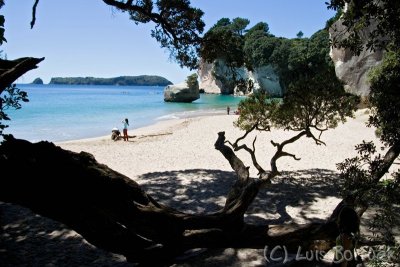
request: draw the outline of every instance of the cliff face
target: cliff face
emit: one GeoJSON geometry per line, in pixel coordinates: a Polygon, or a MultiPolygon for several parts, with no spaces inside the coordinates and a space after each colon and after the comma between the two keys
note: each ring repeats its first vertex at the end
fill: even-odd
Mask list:
{"type": "MultiPolygon", "coordinates": [[[[222,62],[218,61],[214,63],[207,63],[201,60],[200,66],[198,70],[198,74],[200,82],[199,83],[199,88],[204,90],[205,93],[220,94],[233,94],[233,89],[230,85],[226,83],[225,79],[219,79],[215,77],[215,74],[221,77],[224,75],[228,75],[228,70],[222,62]]],[[[230,75],[229,76],[231,79],[230,75]]]]}
{"type": "MultiPolygon", "coordinates": [[[[241,95],[246,94],[250,94],[255,90],[264,90],[274,96],[282,96],[282,89],[280,85],[279,78],[271,65],[264,66],[251,71],[244,68],[236,69],[237,78],[241,78],[246,81],[250,81],[253,85],[253,89],[249,91],[245,91],[245,86],[239,87],[234,85],[232,75],[230,70],[222,60],[217,60],[212,63],[201,62],[198,72],[200,80],[200,86],[206,93],[229,94],[241,95]]],[[[370,91],[370,85],[368,79],[368,74],[372,68],[380,64],[383,57],[383,51],[377,51],[363,50],[358,56],[349,50],[345,49],[331,48],[330,55],[334,63],[337,77],[344,82],[346,91],[362,97],[368,96],[370,91]]],[[[331,38],[338,32],[345,32],[345,27],[339,19],[331,28],[330,32],[331,38]],[[336,27],[336,31],[331,30],[336,27]]],[[[366,29],[362,32],[362,38],[366,41],[368,36],[375,26],[372,22],[370,28],[366,29]]]]}
{"type": "Polygon", "coordinates": [[[279,78],[276,74],[271,66],[265,66],[257,68],[253,71],[250,71],[245,68],[236,69],[237,77],[249,82],[250,80],[253,85],[253,90],[247,91],[242,87],[234,85],[231,71],[222,60],[217,60],[212,63],[201,62],[198,72],[200,83],[199,85],[200,89],[204,89],[205,93],[228,94],[243,95],[250,94],[255,90],[264,90],[275,96],[282,96],[282,90],[279,82],[279,78]]]}
{"type": "MultiPolygon", "coordinates": [[[[354,53],[347,49],[332,48],[330,54],[331,57],[335,65],[335,70],[337,77],[345,83],[345,91],[364,97],[369,95],[370,89],[370,85],[368,79],[368,74],[371,69],[381,63],[383,55],[383,51],[376,51],[376,52],[364,49],[359,56],[355,55],[354,53]]],[[[333,25],[332,29],[336,27],[337,31],[329,30],[332,38],[336,33],[345,31],[346,29],[341,20],[339,20],[333,25]]],[[[375,25],[372,23],[370,28],[365,30],[362,38],[366,40],[368,35],[375,25]]]]}

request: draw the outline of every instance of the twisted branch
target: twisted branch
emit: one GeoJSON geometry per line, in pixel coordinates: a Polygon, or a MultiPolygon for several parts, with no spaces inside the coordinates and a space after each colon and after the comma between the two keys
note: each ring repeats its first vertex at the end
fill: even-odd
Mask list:
{"type": "Polygon", "coordinates": [[[271,167],[271,171],[267,178],[265,179],[271,179],[277,175],[279,175],[279,172],[276,163],[278,159],[284,156],[289,156],[295,159],[296,160],[300,160],[300,158],[298,158],[293,154],[288,153],[284,151],[283,150],[284,146],[291,143],[295,142],[303,136],[307,134],[307,131],[304,130],[295,136],[281,143],[277,143],[271,140],[271,144],[278,149],[272,158],[270,163],[271,167]]]}
{"type": "Polygon", "coordinates": [[[39,2],[39,0],[35,0],[34,4],[32,8],[32,19],[30,23],[31,29],[32,29],[35,24],[36,20],[36,12],[37,6],[39,2]]]}

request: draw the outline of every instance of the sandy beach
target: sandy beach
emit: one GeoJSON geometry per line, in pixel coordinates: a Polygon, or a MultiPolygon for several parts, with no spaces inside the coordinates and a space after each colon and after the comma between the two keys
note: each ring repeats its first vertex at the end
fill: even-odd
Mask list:
{"type": "MultiPolygon", "coordinates": [[[[129,130],[129,136],[136,136],[127,142],[121,141],[112,141],[110,136],[59,143],[56,144],[65,149],[77,152],[84,151],[91,153],[100,162],[138,182],[155,198],[166,204],[188,212],[209,212],[223,206],[226,194],[235,178],[229,163],[214,147],[218,132],[224,131],[227,139],[232,142],[245,133],[233,125],[237,115],[220,115],[167,121],[143,128],[129,130]]],[[[338,202],[336,189],[338,183],[336,165],[345,159],[356,155],[355,146],[363,140],[379,142],[373,129],[365,126],[369,115],[368,110],[358,110],[354,118],[349,118],[345,124],[341,124],[336,128],[323,133],[321,138],[327,145],[318,145],[310,138],[303,137],[295,143],[286,146],[286,151],[302,159],[297,161],[289,157],[281,158],[278,162],[278,168],[283,175],[274,179],[273,183],[281,184],[290,181],[301,184],[328,183],[333,193],[306,203],[312,212],[307,215],[302,205],[286,206],[287,215],[292,219],[284,222],[306,223],[309,219],[318,217],[322,219],[329,215],[338,202]]],[[[276,150],[269,141],[281,142],[297,134],[296,133],[273,128],[270,132],[254,132],[247,137],[246,142],[249,146],[257,135],[256,154],[259,162],[265,169],[269,169],[269,161],[276,150]]],[[[263,219],[279,218],[278,214],[268,214],[261,209],[250,210],[248,217],[263,219]]],[[[236,153],[250,169],[251,176],[256,177],[257,173],[251,162],[249,154],[243,150],[236,153]]],[[[302,201],[300,196],[290,194],[294,201],[302,201]]],[[[271,192],[260,192],[268,195],[271,192]]]]}
{"type": "MultiPolygon", "coordinates": [[[[227,171],[232,171],[228,163],[214,147],[218,132],[225,131],[227,140],[233,141],[244,134],[241,130],[233,126],[233,122],[237,119],[237,115],[218,115],[176,120],[169,120],[147,127],[129,130],[129,136],[136,136],[127,142],[121,140],[113,142],[109,136],[57,143],[62,148],[76,152],[85,151],[93,154],[98,161],[105,164],[142,184],[145,173],[176,171],[196,169],[227,171]]],[[[278,166],[281,171],[291,171],[313,169],[319,169],[336,170],[336,164],[346,158],[355,155],[354,146],[364,140],[371,140],[378,141],[374,133],[374,129],[366,127],[366,122],[368,118],[368,110],[358,110],[355,118],[349,118],[346,124],[341,124],[335,129],[329,130],[323,134],[321,139],[327,144],[318,146],[309,138],[303,138],[294,144],[287,145],[287,151],[300,157],[301,161],[296,161],[290,158],[283,158],[278,162],[278,166]]],[[[246,141],[249,145],[257,134],[256,150],[258,158],[265,168],[268,168],[268,162],[275,151],[269,140],[280,142],[295,135],[295,132],[274,129],[270,132],[250,134],[246,141]]],[[[241,151],[237,154],[249,167],[251,162],[247,153],[241,151]]],[[[253,177],[256,175],[254,168],[251,168],[253,177]]]]}
{"type": "MultiPolygon", "coordinates": [[[[137,129],[129,129],[129,136],[135,136],[126,143],[122,140],[112,141],[110,136],[56,143],[61,148],[77,152],[84,151],[91,153],[100,162],[138,182],[153,197],[163,203],[184,211],[197,213],[214,211],[224,204],[226,194],[235,178],[234,174],[227,161],[214,147],[218,132],[225,131],[228,140],[233,141],[244,133],[233,126],[233,122],[237,119],[237,115],[219,115],[166,121],[148,127],[137,129]]],[[[283,158],[278,161],[278,168],[283,174],[273,180],[274,186],[261,192],[249,210],[246,219],[250,223],[305,223],[312,220],[325,219],[332,211],[338,202],[338,175],[335,164],[356,155],[354,147],[363,140],[379,142],[372,128],[367,128],[368,110],[358,110],[355,118],[349,118],[346,123],[324,133],[321,138],[327,145],[317,145],[309,138],[302,138],[297,143],[286,146],[286,151],[294,154],[302,160],[296,161],[291,158],[283,158]]],[[[234,249],[223,249],[204,252],[200,258],[192,258],[185,262],[175,266],[239,266],[243,264],[247,266],[257,266],[265,264],[262,250],[234,249]]],[[[269,169],[268,163],[275,150],[270,141],[280,142],[295,135],[297,133],[274,129],[267,133],[255,133],[246,138],[249,145],[257,134],[256,153],[259,161],[265,169],[269,169]]],[[[2,221],[2,226],[9,229],[8,236],[3,242],[10,242],[19,235],[2,221]]],[[[252,166],[250,156],[241,150],[238,154],[247,166],[252,166]]],[[[8,214],[8,204],[0,204],[0,215],[8,214]]],[[[114,255],[115,263],[122,264],[121,259],[114,255]]],[[[103,258],[112,257],[99,250],[103,258]]],[[[251,167],[251,176],[256,177],[256,171],[251,167]]],[[[69,230],[65,239],[75,232],[69,230]]],[[[31,238],[36,238],[33,232],[31,238]]],[[[92,265],[86,261],[85,265],[92,265]]]]}

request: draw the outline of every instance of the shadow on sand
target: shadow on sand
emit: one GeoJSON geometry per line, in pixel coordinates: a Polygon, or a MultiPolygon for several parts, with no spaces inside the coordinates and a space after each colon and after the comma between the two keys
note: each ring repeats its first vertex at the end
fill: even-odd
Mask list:
{"type": "MultiPolygon", "coordinates": [[[[320,169],[312,169],[310,170],[302,170],[294,172],[283,172],[281,176],[274,179],[273,185],[260,191],[257,197],[249,209],[247,213],[246,221],[250,223],[257,223],[278,224],[292,221],[292,217],[286,212],[286,206],[301,208],[299,215],[306,221],[315,220],[315,218],[307,216],[308,213],[312,214],[318,212],[311,208],[317,199],[324,199],[338,196],[338,175],[335,171],[320,169]],[[264,215],[269,213],[271,216],[264,215]]],[[[141,186],[154,198],[164,204],[189,213],[197,213],[212,212],[222,208],[225,202],[225,197],[235,180],[235,173],[231,172],[216,170],[194,169],[188,170],[147,173],[139,177],[141,186]]]]}
{"type": "MultiPolygon", "coordinates": [[[[115,266],[134,266],[126,262],[124,257],[106,252],[91,245],[80,236],[63,224],[35,214],[28,209],[15,205],[0,202],[0,266],[115,266]]],[[[248,211],[246,221],[252,223],[262,223],[275,224],[292,221],[291,215],[286,211],[287,207],[299,208],[300,212],[297,216],[303,216],[306,221],[314,218],[305,215],[314,213],[312,206],[316,199],[321,199],[337,195],[337,174],[329,170],[314,169],[283,173],[281,177],[276,178],[272,186],[261,191],[248,211]]],[[[192,170],[146,173],[139,177],[139,181],[145,190],[160,202],[186,212],[196,213],[213,212],[224,206],[225,197],[235,180],[235,174],[231,172],[215,170],[191,169],[192,170]]],[[[265,266],[266,262],[263,257],[263,250],[226,248],[207,250],[196,257],[191,257],[179,262],[173,266],[265,266]]]]}

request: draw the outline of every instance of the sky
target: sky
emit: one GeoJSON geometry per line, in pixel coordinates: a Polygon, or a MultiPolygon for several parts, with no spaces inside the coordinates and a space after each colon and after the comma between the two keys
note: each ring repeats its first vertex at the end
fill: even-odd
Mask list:
{"type": "MultiPolygon", "coordinates": [[[[161,48],[155,39],[151,38],[150,34],[154,24],[150,23],[137,25],[129,19],[127,13],[122,13],[105,4],[100,0],[40,0],[37,10],[37,18],[35,27],[30,30],[33,0],[6,0],[6,5],[0,10],[0,14],[5,15],[5,37],[8,41],[0,47],[3,56],[10,60],[22,57],[45,57],[44,61],[39,64],[39,68],[28,72],[16,82],[21,83],[29,83],[38,77],[43,79],[44,83],[48,83],[52,77],[107,77],[146,75],[161,75],[174,83],[179,83],[185,80],[188,75],[195,72],[185,68],[180,68],[178,64],[170,59],[168,51],[161,48]]],[[[191,0],[192,6],[202,9],[204,13],[203,19],[206,25],[206,30],[223,17],[232,19],[238,17],[246,18],[250,20],[249,28],[259,22],[267,22],[271,33],[278,37],[294,38],[299,31],[303,32],[305,37],[309,37],[318,30],[323,28],[326,21],[334,15],[333,11],[327,9],[324,0],[191,0]]]]}

